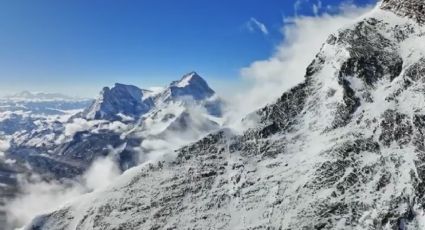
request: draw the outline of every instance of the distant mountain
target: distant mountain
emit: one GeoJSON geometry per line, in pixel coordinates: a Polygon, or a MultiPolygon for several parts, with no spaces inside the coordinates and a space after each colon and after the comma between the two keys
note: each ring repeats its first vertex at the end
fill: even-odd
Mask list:
{"type": "Polygon", "coordinates": [[[16,94],[10,95],[4,97],[3,100],[18,101],[68,101],[87,100],[85,99],[79,98],[75,98],[65,95],[57,93],[51,93],[35,92],[23,91],[21,92],[16,94]]]}
{"type": "Polygon", "coordinates": [[[121,120],[126,118],[124,117],[130,117],[133,119],[137,118],[151,110],[155,106],[152,98],[146,96],[149,92],[149,91],[141,89],[135,86],[130,85],[126,85],[117,83],[113,88],[105,87],[100,94],[100,95],[93,103],[93,104],[82,113],[82,117],[91,120],[95,119],[116,120],[121,120]]]}
{"type": "MultiPolygon", "coordinates": [[[[204,80],[196,73],[186,74],[180,81],[175,81],[168,86],[155,91],[141,89],[135,86],[117,83],[112,88],[104,87],[97,99],[89,103],[82,110],[56,115],[35,115],[30,111],[23,112],[19,110],[12,112],[2,121],[0,115],[0,130],[7,134],[10,147],[4,152],[4,159],[14,163],[10,167],[17,170],[10,175],[21,174],[37,174],[49,180],[60,180],[64,178],[72,179],[84,173],[95,160],[107,156],[113,157],[122,171],[126,170],[152,158],[161,157],[163,152],[169,152],[183,145],[197,140],[201,137],[220,128],[222,102],[204,80]]],[[[13,180],[3,181],[0,176],[0,183],[10,184],[13,189],[13,180]]]]}
{"type": "MultiPolygon", "coordinates": [[[[110,150],[106,146],[113,148],[121,146],[126,146],[117,157],[123,170],[135,165],[140,161],[140,153],[136,153],[140,148],[144,140],[161,139],[174,132],[190,141],[196,140],[200,136],[218,128],[222,103],[205,81],[196,72],[185,75],[180,81],[174,81],[167,87],[157,92],[141,89],[133,85],[115,84],[113,88],[105,87],[95,101],[83,111],[65,120],[53,119],[54,123],[36,122],[23,113],[20,120],[27,121],[17,128],[14,127],[20,123],[13,120],[5,120],[10,127],[6,131],[11,137],[11,146],[6,154],[17,161],[22,160],[32,166],[32,169],[44,173],[51,173],[60,177],[74,177],[74,172],[68,175],[64,172],[55,171],[55,168],[46,168],[33,159],[45,158],[44,153],[49,153],[48,161],[73,162],[69,167],[76,169],[66,171],[83,172],[96,158],[110,154],[110,150]],[[43,124],[37,127],[34,123],[43,124]],[[215,113],[210,113],[212,107],[215,113]],[[15,133],[19,128],[21,132],[15,133]]],[[[148,154],[150,148],[141,149],[148,154]]],[[[2,124],[0,119],[0,130],[2,124]]]]}
{"type": "MultiPolygon", "coordinates": [[[[135,86],[116,83],[113,88],[105,87],[93,104],[82,113],[81,117],[90,120],[100,119],[109,120],[118,120],[122,121],[128,119],[137,119],[151,111],[166,106],[171,103],[178,102],[182,102],[190,104],[195,103],[204,103],[207,108],[214,108],[213,101],[217,104],[221,102],[212,97],[216,94],[208,85],[206,81],[195,72],[184,75],[179,81],[174,81],[167,87],[156,92],[139,88],[135,86]]],[[[212,109],[208,109],[217,116],[221,111],[216,111],[212,112],[212,109]]],[[[219,106],[215,106],[214,110],[219,110],[219,106]]]]}

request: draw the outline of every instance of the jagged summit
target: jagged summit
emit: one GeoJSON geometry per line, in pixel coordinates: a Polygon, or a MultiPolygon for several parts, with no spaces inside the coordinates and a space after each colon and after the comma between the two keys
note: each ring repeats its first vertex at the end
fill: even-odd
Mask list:
{"type": "Polygon", "coordinates": [[[154,105],[152,98],[144,98],[144,91],[137,87],[132,85],[128,85],[116,83],[114,88],[104,87],[100,95],[92,105],[82,113],[84,118],[91,119],[119,120],[121,116],[125,116],[136,117],[149,111],[154,105]]]}
{"type": "Polygon", "coordinates": [[[197,100],[201,100],[205,99],[214,95],[215,93],[209,86],[205,80],[199,75],[195,72],[190,72],[182,77],[179,81],[175,81],[170,84],[169,88],[169,99],[175,99],[179,97],[189,96],[193,97],[193,99],[197,100]]]}
{"type": "Polygon", "coordinates": [[[191,84],[193,84],[196,82],[203,82],[206,84],[205,80],[201,77],[194,71],[184,75],[180,80],[172,82],[171,85],[178,87],[186,87],[191,84]]]}
{"type": "Polygon", "coordinates": [[[423,0],[382,0],[381,7],[381,9],[388,10],[389,10],[397,14],[397,15],[404,16],[411,18],[422,24],[423,23],[425,22],[425,1],[423,0]]]}
{"type": "MultiPolygon", "coordinates": [[[[208,85],[206,81],[195,72],[190,72],[177,81],[173,81],[169,86],[157,92],[153,92],[149,90],[142,89],[136,86],[117,83],[112,88],[104,87],[100,94],[100,95],[92,105],[81,114],[87,119],[120,120],[124,118],[138,119],[142,115],[146,114],[156,107],[160,107],[167,103],[179,101],[188,101],[188,99],[200,102],[208,99],[215,95],[215,93],[208,85]]],[[[209,111],[215,110],[214,114],[219,114],[217,109],[218,105],[211,103],[205,105],[209,111]]]]}

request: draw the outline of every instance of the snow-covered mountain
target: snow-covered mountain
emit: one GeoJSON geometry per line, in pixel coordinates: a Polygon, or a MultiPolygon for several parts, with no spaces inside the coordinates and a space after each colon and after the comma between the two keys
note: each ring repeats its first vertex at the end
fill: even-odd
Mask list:
{"type": "Polygon", "coordinates": [[[140,89],[136,86],[120,84],[117,83],[113,88],[105,87],[100,94],[100,95],[92,105],[83,112],[82,116],[87,119],[91,120],[95,119],[114,120],[121,120],[126,117],[131,117],[133,120],[148,112],[155,106],[151,97],[147,97],[145,96],[151,92],[144,90],[140,89]]]}
{"type": "Polygon", "coordinates": [[[175,81],[163,89],[155,92],[149,90],[141,89],[135,86],[129,85],[117,84],[112,88],[105,87],[100,94],[100,95],[92,105],[82,113],[82,117],[89,120],[99,119],[110,120],[119,120],[124,121],[129,119],[132,120],[138,119],[142,116],[156,109],[166,107],[172,103],[185,103],[189,104],[198,103],[204,103],[209,112],[218,116],[221,114],[220,107],[220,103],[215,97],[215,93],[208,85],[205,80],[200,77],[196,72],[192,72],[183,76],[179,81],[175,81]]]}
{"type": "Polygon", "coordinates": [[[383,0],[377,8],[351,25],[330,36],[306,71],[305,81],[282,95],[280,99],[246,118],[257,120],[257,126],[246,131],[242,135],[234,134],[231,130],[223,129],[179,150],[176,158],[143,165],[129,170],[108,188],[89,194],[51,213],[35,218],[27,229],[391,229],[425,229],[425,144],[425,79],[425,49],[424,2],[420,0],[383,0]]]}
{"type": "Polygon", "coordinates": [[[204,100],[212,97],[215,93],[208,85],[205,80],[200,77],[196,72],[192,72],[183,76],[179,81],[175,81],[170,84],[164,91],[159,93],[156,97],[156,101],[167,102],[171,101],[180,100],[185,97],[189,97],[194,100],[204,100]]]}
{"type": "Polygon", "coordinates": [[[48,180],[72,179],[81,175],[98,159],[109,156],[115,160],[122,172],[138,164],[151,159],[164,157],[168,153],[181,146],[197,140],[201,137],[220,128],[221,122],[221,109],[222,103],[215,93],[198,74],[192,73],[156,92],[142,89],[132,85],[116,84],[113,88],[106,87],[102,90],[98,98],[90,103],[82,112],[75,111],[66,115],[46,116],[39,115],[37,120],[32,119],[35,115],[29,111],[21,112],[22,118],[15,118],[15,112],[10,114],[8,121],[9,126],[7,139],[8,147],[1,157],[0,162],[9,162],[8,168],[14,169],[8,173],[8,181],[0,179],[0,183],[8,184],[13,189],[16,184],[16,176],[24,174],[37,174],[48,180]],[[29,119],[25,127],[20,123],[25,117],[29,119]],[[183,89],[174,90],[178,86],[183,89]]]}
{"type": "Polygon", "coordinates": [[[125,145],[117,157],[123,170],[137,164],[144,155],[139,153],[142,146],[142,152],[149,152],[150,147],[143,148],[142,141],[165,139],[170,133],[177,132],[184,142],[193,140],[219,127],[221,102],[216,96],[214,92],[198,74],[192,73],[184,76],[180,81],[175,81],[161,91],[156,93],[130,85],[118,84],[111,88],[105,87],[95,101],[82,112],[67,118],[36,120],[29,119],[25,127],[11,115],[6,124],[10,124],[10,146],[6,152],[6,156],[19,162],[31,165],[31,170],[40,173],[52,173],[57,177],[72,177],[83,172],[96,158],[108,155],[111,150],[125,145]],[[61,167],[45,167],[57,163],[61,167]],[[182,91],[174,90],[177,86],[182,87],[182,91]],[[214,112],[210,113],[210,108],[214,108],[214,112]],[[168,92],[180,92],[170,94],[168,92]]]}

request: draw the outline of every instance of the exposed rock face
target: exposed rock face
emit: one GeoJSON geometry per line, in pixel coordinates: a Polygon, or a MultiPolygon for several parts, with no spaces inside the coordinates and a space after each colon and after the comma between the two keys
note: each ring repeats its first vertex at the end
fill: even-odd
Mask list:
{"type": "Polygon", "coordinates": [[[422,0],[383,0],[381,8],[386,10],[390,10],[396,13],[401,16],[406,16],[413,19],[418,21],[420,23],[424,23],[425,21],[425,2],[422,0]]]}
{"type": "MultiPolygon", "coordinates": [[[[335,34],[331,35],[307,70],[305,82],[285,93],[277,102],[258,111],[259,123],[257,127],[248,130],[242,135],[236,135],[227,129],[208,136],[194,144],[180,149],[176,160],[140,166],[123,175],[119,181],[106,190],[87,195],[76,202],[59,210],[35,219],[28,229],[387,229],[425,229],[425,78],[424,63],[425,49],[417,44],[425,43],[425,28],[416,23],[398,16],[402,10],[393,13],[377,9],[372,14],[335,34]]],[[[382,8],[394,7],[409,8],[420,1],[384,1],[382,8]]]]}
{"type": "Polygon", "coordinates": [[[136,86],[119,84],[118,83],[112,88],[105,87],[101,93],[100,97],[87,109],[83,113],[83,117],[90,119],[120,120],[120,114],[125,116],[134,117],[139,117],[149,111],[154,107],[154,103],[152,98],[143,99],[144,94],[142,89],[140,89],[136,86]]]}

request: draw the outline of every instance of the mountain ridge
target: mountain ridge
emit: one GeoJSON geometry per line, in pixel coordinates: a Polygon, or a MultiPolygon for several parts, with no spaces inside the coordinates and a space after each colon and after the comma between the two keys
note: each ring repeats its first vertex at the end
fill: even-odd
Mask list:
{"type": "Polygon", "coordinates": [[[140,88],[136,86],[117,83],[112,88],[106,87],[104,88],[94,103],[82,113],[82,117],[92,120],[95,119],[120,120],[120,114],[131,119],[136,119],[152,110],[154,108],[160,107],[164,104],[175,101],[189,100],[194,101],[201,101],[212,97],[215,93],[208,85],[204,79],[195,72],[191,72],[184,75],[180,80],[171,82],[169,86],[156,92],[140,88]]]}

